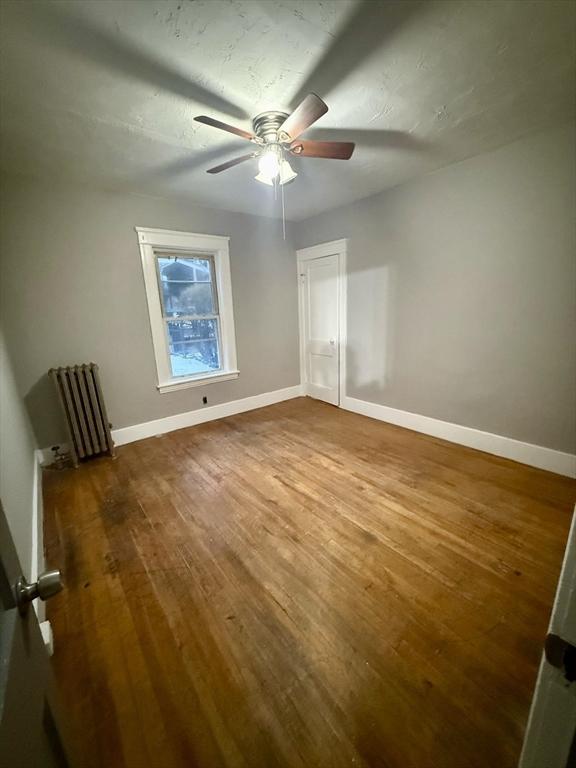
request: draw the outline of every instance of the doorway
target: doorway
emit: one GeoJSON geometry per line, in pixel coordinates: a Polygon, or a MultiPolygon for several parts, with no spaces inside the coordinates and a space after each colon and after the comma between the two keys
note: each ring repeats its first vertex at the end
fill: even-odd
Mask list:
{"type": "Polygon", "coordinates": [[[299,291],[300,363],[303,394],[337,406],[341,404],[345,394],[346,282],[346,239],[318,245],[297,251],[299,291]]]}

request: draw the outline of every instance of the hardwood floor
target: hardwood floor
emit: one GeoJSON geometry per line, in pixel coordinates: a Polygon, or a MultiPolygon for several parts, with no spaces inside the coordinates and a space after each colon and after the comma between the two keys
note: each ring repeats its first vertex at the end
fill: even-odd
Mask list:
{"type": "Polygon", "coordinates": [[[67,589],[47,606],[55,637],[54,665],[64,704],[80,744],[84,767],[317,768],[508,768],[516,765],[576,493],[574,481],[358,416],[315,401],[299,399],[118,448],[118,459],[98,459],[75,470],[45,471],[46,546],[49,566],[63,568],[67,589]]]}

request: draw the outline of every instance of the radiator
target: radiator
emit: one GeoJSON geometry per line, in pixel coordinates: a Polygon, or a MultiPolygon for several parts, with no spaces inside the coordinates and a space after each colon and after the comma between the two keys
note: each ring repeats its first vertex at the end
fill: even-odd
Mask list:
{"type": "Polygon", "coordinates": [[[105,453],[114,457],[114,448],[98,373],[98,366],[93,363],[50,369],[49,374],[54,381],[65,416],[68,432],[72,464],[77,467],[80,459],[105,453]]]}

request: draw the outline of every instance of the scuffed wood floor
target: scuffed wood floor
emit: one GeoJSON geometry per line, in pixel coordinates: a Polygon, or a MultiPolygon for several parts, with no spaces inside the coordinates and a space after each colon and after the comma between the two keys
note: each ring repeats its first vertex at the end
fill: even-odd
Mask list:
{"type": "Polygon", "coordinates": [[[299,399],[119,448],[117,460],[99,459],[74,470],[44,472],[48,566],[63,568],[67,589],[47,606],[55,637],[54,665],[65,708],[80,745],[83,767],[120,768],[304,768],[511,768],[516,765],[576,492],[574,481],[365,418],[309,399],[299,399]]]}

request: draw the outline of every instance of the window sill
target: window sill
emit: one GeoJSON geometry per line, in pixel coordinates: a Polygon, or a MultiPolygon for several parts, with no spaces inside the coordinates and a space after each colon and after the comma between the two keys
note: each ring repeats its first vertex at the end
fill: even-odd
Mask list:
{"type": "Polygon", "coordinates": [[[183,389],[201,386],[208,384],[220,382],[235,379],[239,377],[239,371],[226,371],[213,374],[209,374],[187,378],[182,378],[158,384],[157,387],[160,393],[165,393],[172,392],[183,389]]]}

